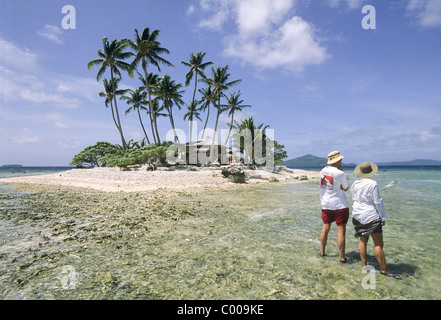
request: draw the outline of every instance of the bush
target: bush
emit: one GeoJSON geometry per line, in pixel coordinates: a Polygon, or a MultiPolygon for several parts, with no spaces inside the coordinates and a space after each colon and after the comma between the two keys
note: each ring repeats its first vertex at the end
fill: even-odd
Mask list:
{"type": "Polygon", "coordinates": [[[74,156],[72,160],[69,165],[74,165],[79,168],[92,167],[98,167],[103,166],[103,167],[107,165],[106,158],[107,156],[112,155],[120,151],[120,146],[105,142],[98,142],[94,145],[86,148],[78,154],[74,156]]]}
{"type": "Polygon", "coordinates": [[[75,165],[79,168],[92,167],[106,167],[104,166],[114,167],[118,166],[124,168],[133,165],[142,165],[148,163],[156,163],[167,164],[166,156],[167,150],[171,145],[171,142],[164,142],[160,145],[151,144],[140,147],[134,147],[125,151],[118,145],[114,145],[107,142],[99,142],[94,145],[86,148],[74,157],[69,165],[75,165]]]}
{"type": "Polygon", "coordinates": [[[166,154],[167,150],[172,143],[170,142],[165,142],[160,145],[155,145],[153,144],[144,146],[140,148],[136,148],[118,152],[114,154],[110,154],[104,157],[100,160],[107,162],[108,166],[114,167],[116,166],[121,167],[125,167],[133,165],[142,165],[148,163],[158,163],[165,165],[167,164],[166,158],[166,154]]]}

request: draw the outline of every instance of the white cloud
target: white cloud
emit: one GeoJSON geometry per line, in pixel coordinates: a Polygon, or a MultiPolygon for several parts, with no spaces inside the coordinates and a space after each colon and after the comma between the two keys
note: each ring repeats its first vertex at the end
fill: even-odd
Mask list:
{"type": "Polygon", "coordinates": [[[281,67],[296,73],[302,72],[306,66],[310,65],[323,63],[328,57],[325,48],[320,46],[314,39],[314,29],[312,25],[305,21],[300,17],[297,16],[285,22],[280,28],[272,31],[272,37],[247,38],[240,36],[231,37],[226,40],[227,46],[225,53],[227,56],[236,57],[246,63],[253,64],[258,67],[266,69],[275,69],[281,67]]]}
{"type": "Polygon", "coordinates": [[[74,149],[78,148],[81,144],[81,142],[79,141],[73,141],[66,139],[64,139],[64,140],[56,142],[56,146],[63,149],[74,149]]]}
{"type": "Polygon", "coordinates": [[[441,1],[437,0],[410,0],[407,7],[407,11],[411,14],[416,15],[416,19],[418,24],[423,27],[437,27],[441,26],[441,1]]]}
{"type": "Polygon", "coordinates": [[[283,19],[289,10],[293,7],[294,3],[292,0],[274,0],[270,1],[266,0],[242,0],[237,2],[235,9],[237,17],[237,22],[240,36],[251,36],[268,33],[271,29],[272,25],[277,24],[283,21],[283,19]]]}
{"type": "Polygon", "coordinates": [[[322,64],[328,57],[326,49],[320,45],[316,35],[317,31],[312,24],[293,13],[297,0],[198,0],[202,13],[202,19],[198,26],[218,31],[222,30],[228,21],[234,21],[234,30],[224,36],[224,54],[229,57],[235,58],[244,63],[256,66],[260,69],[283,69],[296,73],[302,72],[309,65],[322,64]]]}
{"type": "Polygon", "coordinates": [[[28,101],[36,103],[44,103],[46,102],[51,103],[55,103],[58,107],[69,108],[79,108],[79,100],[75,98],[68,98],[60,94],[56,94],[41,92],[33,91],[27,89],[20,91],[20,97],[28,101]]]}
{"type": "Polygon", "coordinates": [[[27,49],[20,48],[19,46],[0,37],[0,72],[0,101],[4,103],[3,107],[14,103],[15,107],[22,102],[26,102],[28,107],[32,107],[32,104],[38,104],[47,103],[49,108],[79,108],[85,101],[90,102],[99,102],[99,98],[97,93],[102,90],[102,85],[93,79],[68,76],[60,74],[54,74],[46,71],[41,68],[38,63],[38,56],[27,49]]]}
{"type": "Polygon", "coordinates": [[[63,32],[61,28],[57,26],[51,25],[45,25],[43,29],[44,30],[37,31],[37,34],[49,40],[59,44],[62,44],[63,42],[61,37],[63,32]]]}
{"type": "MultiPolygon", "coordinates": [[[[67,94],[76,96],[86,100],[95,102],[102,101],[102,98],[99,97],[98,92],[102,91],[102,83],[97,82],[94,78],[85,78],[66,76],[59,76],[54,83],[54,88],[56,85],[56,91],[63,94],[67,94]]],[[[123,87],[123,85],[120,86],[123,87]]]]}
{"type": "Polygon", "coordinates": [[[54,127],[62,129],[68,128],[68,127],[64,122],[64,117],[60,114],[56,112],[52,112],[54,113],[47,113],[42,117],[46,120],[51,123],[54,127]]]}
{"type": "Polygon", "coordinates": [[[24,128],[21,132],[11,138],[11,139],[14,143],[21,144],[28,144],[35,143],[40,141],[40,138],[33,133],[30,129],[26,128],[24,128]]]}
{"type": "Polygon", "coordinates": [[[359,8],[361,10],[362,7],[364,2],[366,2],[366,0],[346,0],[347,4],[350,10],[351,9],[355,9],[359,8]]]}
{"type": "Polygon", "coordinates": [[[202,18],[198,25],[201,28],[207,28],[211,30],[217,31],[221,31],[224,24],[227,20],[229,15],[229,9],[228,7],[230,2],[235,0],[199,0],[199,3],[202,15],[202,18]]]}
{"type": "Polygon", "coordinates": [[[328,5],[332,7],[336,7],[343,3],[344,5],[344,2],[347,6],[349,10],[358,9],[362,10],[361,9],[363,6],[367,1],[368,0],[327,0],[328,5]]]}
{"type": "Polygon", "coordinates": [[[194,5],[190,5],[187,10],[186,13],[187,16],[190,16],[194,13],[195,9],[194,5]]]}
{"type": "Polygon", "coordinates": [[[373,145],[382,149],[385,153],[394,154],[414,154],[418,153],[422,155],[438,152],[441,147],[441,136],[430,132],[426,130],[419,132],[408,132],[396,135],[382,135],[373,140],[373,145]]]}
{"type": "Polygon", "coordinates": [[[6,104],[11,101],[15,101],[19,98],[20,92],[23,88],[27,88],[30,90],[41,90],[44,86],[42,82],[35,76],[31,74],[25,73],[14,67],[15,71],[4,67],[0,65],[0,101],[6,104]]]}
{"type": "Polygon", "coordinates": [[[24,69],[31,69],[35,68],[38,58],[36,54],[32,53],[27,49],[22,49],[10,42],[5,39],[0,37],[0,62],[4,65],[12,66],[17,68],[24,69]]]}

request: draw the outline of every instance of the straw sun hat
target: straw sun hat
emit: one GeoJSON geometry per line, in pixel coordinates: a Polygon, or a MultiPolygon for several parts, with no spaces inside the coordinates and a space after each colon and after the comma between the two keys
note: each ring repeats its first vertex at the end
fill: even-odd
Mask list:
{"type": "Polygon", "coordinates": [[[333,164],[343,159],[344,158],[339,151],[334,151],[328,154],[328,160],[327,164],[333,164]]]}
{"type": "Polygon", "coordinates": [[[374,175],[378,172],[378,167],[375,163],[369,162],[365,162],[358,165],[357,166],[354,171],[355,175],[361,178],[368,178],[374,175]]]}

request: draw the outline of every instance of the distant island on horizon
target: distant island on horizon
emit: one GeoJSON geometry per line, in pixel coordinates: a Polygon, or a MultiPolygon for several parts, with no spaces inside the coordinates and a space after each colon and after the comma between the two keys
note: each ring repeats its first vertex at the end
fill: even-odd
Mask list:
{"type": "Polygon", "coordinates": [[[13,168],[18,167],[23,167],[23,165],[17,164],[7,164],[5,165],[0,166],[3,167],[9,167],[13,168]]]}
{"type": "MultiPolygon", "coordinates": [[[[284,161],[281,165],[289,167],[305,167],[309,166],[313,167],[320,166],[327,166],[327,158],[323,157],[319,157],[309,154],[303,156],[284,161]]],[[[415,159],[417,160],[406,161],[402,161],[380,162],[376,165],[383,166],[441,166],[441,161],[436,160],[424,159],[415,159]]],[[[356,163],[344,163],[343,161],[342,166],[356,166],[356,163]]]]}

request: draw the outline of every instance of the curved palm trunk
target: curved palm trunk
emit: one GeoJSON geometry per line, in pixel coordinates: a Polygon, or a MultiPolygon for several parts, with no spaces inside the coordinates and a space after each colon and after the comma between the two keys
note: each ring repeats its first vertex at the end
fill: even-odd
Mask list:
{"type": "Polygon", "coordinates": [[[160,138],[158,130],[157,122],[157,118],[156,111],[154,111],[153,116],[154,127],[157,139],[157,143],[158,145],[161,144],[160,138]]]}
{"type": "Polygon", "coordinates": [[[150,144],[150,142],[147,134],[142,121],[139,109],[139,108],[138,106],[137,110],[140,123],[146,138],[148,144],[150,144]]]}
{"type": "Polygon", "coordinates": [[[151,94],[151,89],[150,85],[147,80],[147,88],[149,103],[149,111],[150,109],[149,115],[151,122],[151,127],[152,133],[154,140],[155,144],[159,144],[160,143],[159,136],[157,128],[156,117],[156,111],[154,111],[152,103],[151,94]]]}
{"type": "MultiPolygon", "coordinates": [[[[152,103],[150,86],[147,81],[148,81],[146,78],[147,91],[149,102],[149,110],[148,114],[149,114],[150,123],[153,139],[155,144],[157,144],[157,139],[155,134],[153,116],[153,112],[152,103]]],[[[147,73],[145,71],[145,73],[147,77],[147,73]]]]}
{"type": "Polygon", "coordinates": [[[195,104],[194,106],[196,92],[197,88],[197,77],[198,73],[196,71],[195,74],[195,87],[192,100],[192,108],[190,112],[190,118],[189,116],[190,126],[190,144],[192,141],[193,123],[194,112],[195,104]]]}
{"type": "Polygon", "coordinates": [[[208,106],[207,116],[204,126],[202,134],[202,141],[204,138],[204,136],[206,128],[208,123],[210,112],[210,103],[208,106]]]}
{"type": "Polygon", "coordinates": [[[112,116],[114,123],[118,130],[119,130],[119,129],[118,125],[116,121],[114,112],[112,98],[110,101],[110,104],[112,116]]]}
{"type": "Polygon", "coordinates": [[[145,77],[147,89],[148,98],[149,102],[149,115],[152,133],[153,139],[155,144],[158,144],[159,138],[159,137],[156,124],[156,113],[153,109],[152,101],[151,96],[151,89],[150,84],[148,78],[147,68],[144,68],[144,64],[143,63],[143,68],[145,73],[145,77]]]}
{"type": "Polygon", "coordinates": [[[171,108],[167,108],[167,109],[169,113],[169,117],[173,132],[174,132],[174,137],[175,143],[179,143],[179,139],[176,132],[174,122],[174,120],[171,108]]]}
{"type": "MultiPolygon", "coordinates": [[[[119,114],[117,106],[115,90],[115,86],[113,85],[112,92],[113,90],[113,97],[115,105],[116,118],[117,120],[118,126],[118,131],[119,131],[122,142],[122,146],[125,151],[127,148],[127,144],[123,135],[123,132],[121,126],[119,114]]],[[[110,69],[111,73],[111,79],[112,83],[114,83],[114,77],[112,68],[110,69]]]]}
{"type": "Polygon", "coordinates": [[[215,159],[213,159],[214,149],[215,137],[216,139],[217,133],[218,121],[219,119],[221,107],[220,108],[220,103],[221,91],[219,94],[217,110],[217,114],[215,124],[214,132],[213,136],[211,149],[210,153],[210,157],[212,161],[215,161],[215,159]]]}
{"type": "Polygon", "coordinates": [[[215,153],[214,145],[216,136],[217,136],[217,132],[218,122],[220,114],[220,109],[218,108],[217,116],[216,118],[214,132],[213,136],[211,149],[210,154],[210,158],[213,163],[216,159],[213,158],[215,153]]]}
{"type": "Polygon", "coordinates": [[[231,120],[229,132],[225,142],[225,144],[226,146],[229,139],[232,129],[234,116],[234,111],[233,109],[231,116],[231,120]]]}

